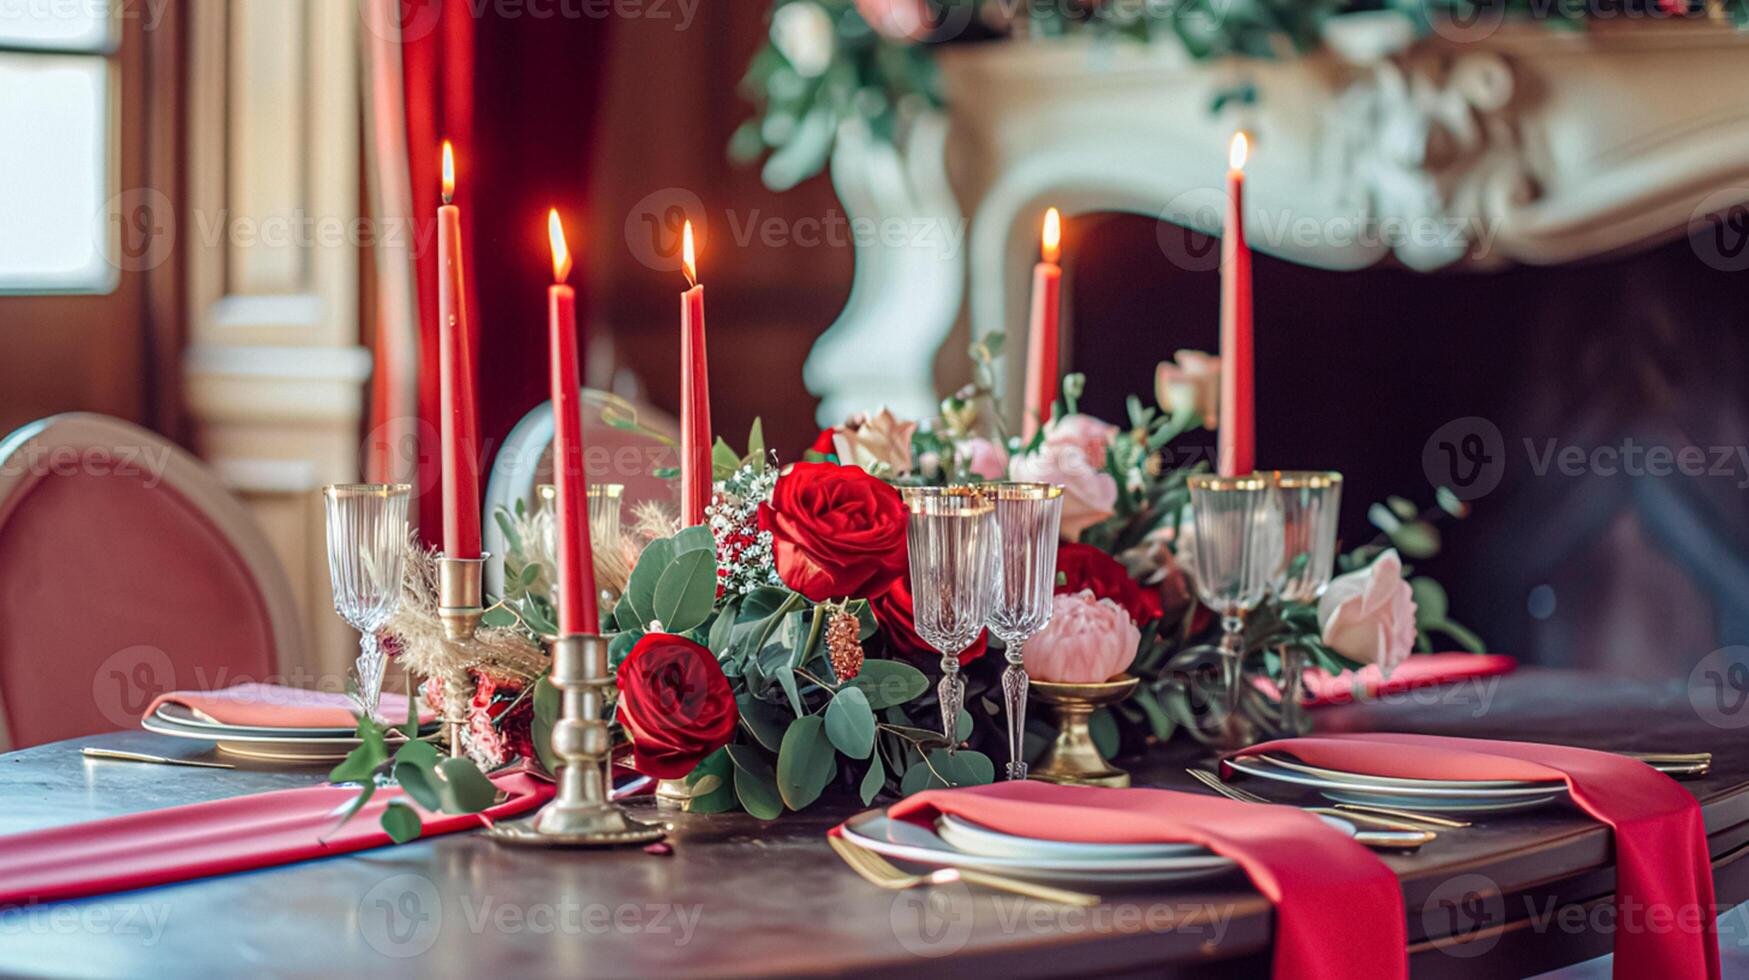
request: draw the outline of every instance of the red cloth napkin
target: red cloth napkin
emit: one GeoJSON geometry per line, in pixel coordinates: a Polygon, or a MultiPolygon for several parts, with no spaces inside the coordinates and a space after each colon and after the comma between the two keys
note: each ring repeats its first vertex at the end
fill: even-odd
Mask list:
{"type": "MultiPolygon", "coordinates": [[[[1321,669],[1310,669],[1305,672],[1306,706],[1313,707],[1346,703],[1360,698],[1370,699],[1415,689],[1511,672],[1518,665],[1514,657],[1497,654],[1458,653],[1414,654],[1397,666],[1387,679],[1376,665],[1369,665],[1360,670],[1332,674],[1321,669]]],[[[1279,689],[1271,679],[1260,677],[1253,681],[1272,698],[1279,697],[1279,689]]]]}
{"type": "MultiPolygon", "coordinates": [[[[1616,978],[1720,977],[1713,876],[1702,813],[1694,797],[1669,777],[1636,760],[1608,752],[1546,744],[1393,733],[1366,733],[1278,740],[1255,746],[1233,755],[1283,752],[1315,765],[1380,776],[1412,778],[1563,780],[1580,809],[1614,829],[1617,870],[1615,956],[1616,978]]],[[[1223,761],[1223,775],[1231,774],[1223,761]]]]}
{"type": "Polygon", "coordinates": [[[1274,977],[1278,980],[1398,980],[1407,976],[1406,923],[1400,886],[1394,873],[1366,848],[1298,807],[1250,805],[1212,796],[1146,788],[1114,789],[1058,785],[1034,781],[1013,781],[984,786],[920,792],[890,807],[889,816],[931,826],[938,814],[953,814],[1003,833],[1052,840],[1097,843],[1191,842],[1236,861],[1276,910],[1274,977]]]}
{"type": "MultiPolygon", "coordinates": [[[[248,795],[0,837],[0,907],[89,896],[280,865],[312,858],[345,854],[392,843],[378,819],[390,801],[405,796],[399,788],[378,790],[362,810],[336,830],[341,810],[358,795],[357,787],[319,786],[248,795]]],[[[523,770],[507,770],[492,779],[509,800],[478,815],[421,814],[424,837],[478,828],[532,810],[553,795],[553,785],[523,770]]]]}
{"type": "MultiPolygon", "coordinates": [[[[249,683],[214,691],[176,691],[160,695],[146,708],[145,717],[150,717],[165,703],[180,703],[202,717],[221,724],[289,728],[353,728],[357,725],[356,703],[345,694],[314,691],[271,684],[249,683]]],[[[408,707],[405,695],[384,692],[381,696],[377,714],[379,720],[391,724],[406,721],[408,707]]],[[[421,724],[435,719],[435,713],[427,709],[421,712],[421,724]]]]}

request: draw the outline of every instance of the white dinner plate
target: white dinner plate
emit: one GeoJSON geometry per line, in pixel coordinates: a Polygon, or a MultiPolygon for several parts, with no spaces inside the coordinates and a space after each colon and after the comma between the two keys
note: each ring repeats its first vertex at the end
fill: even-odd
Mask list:
{"type": "Polygon", "coordinates": [[[1327,798],[1340,802],[1436,812],[1479,814],[1517,812],[1544,806],[1562,799],[1566,794],[1565,784],[1538,783],[1509,788],[1473,788],[1461,786],[1422,786],[1413,788],[1371,781],[1361,774],[1344,774],[1342,778],[1328,778],[1271,764],[1254,756],[1228,760],[1235,771],[1267,780],[1315,789],[1327,798]]]}
{"type": "Polygon", "coordinates": [[[1416,789],[1427,788],[1510,789],[1530,787],[1546,787],[1550,780],[1472,780],[1377,776],[1369,774],[1347,772],[1314,765],[1292,758],[1267,754],[1254,757],[1275,766],[1333,780],[1399,786],[1416,789]]]}
{"type": "Polygon", "coordinates": [[[228,735],[250,735],[283,738],[330,737],[353,737],[357,726],[339,727],[278,727],[239,725],[220,722],[202,716],[187,706],[179,703],[167,702],[157,708],[156,716],[166,721],[186,727],[207,730],[228,735]]]}
{"type": "MultiPolygon", "coordinates": [[[[888,818],[882,809],[871,810],[852,818],[843,825],[846,838],[885,857],[927,866],[983,870],[1018,878],[1067,884],[1082,883],[1090,885],[1149,884],[1190,881],[1228,873],[1236,867],[1236,862],[1201,848],[1181,855],[1140,858],[1022,858],[969,853],[956,849],[928,827],[888,818]]],[[[1355,831],[1353,823],[1326,816],[1326,823],[1351,836],[1355,831]]]]}
{"type": "Polygon", "coordinates": [[[1178,856],[1209,853],[1202,846],[1191,843],[1131,844],[1106,844],[1048,840],[1009,835],[953,815],[944,815],[936,821],[936,832],[950,846],[968,854],[1024,859],[1053,858],[1101,861],[1178,856]]]}
{"type": "Polygon", "coordinates": [[[220,751],[237,756],[275,761],[298,762],[337,761],[345,757],[361,743],[356,737],[307,737],[293,738],[239,734],[222,734],[168,720],[155,714],[142,721],[142,727],[147,731],[167,736],[215,743],[220,751]]]}

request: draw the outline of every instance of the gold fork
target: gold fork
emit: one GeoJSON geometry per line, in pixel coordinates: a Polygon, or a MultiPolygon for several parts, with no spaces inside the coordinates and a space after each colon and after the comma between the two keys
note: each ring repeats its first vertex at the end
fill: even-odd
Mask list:
{"type": "MultiPolygon", "coordinates": [[[[1362,831],[1356,834],[1356,841],[1369,846],[1411,849],[1436,839],[1437,834],[1420,826],[1367,814],[1338,810],[1331,807],[1298,807],[1313,814],[1335,817],[1358,825],[1379,828],[1383,833],[1362,831]]],[[[1185,769],[1189,774],[1199,782],[1221,795],[1239,802],[1270,805],[1277,805],[1272,801],[1242,789],[1228,785],[1216,775],[1199,769],[1185,769]]]]}
{"type": "Polygon", "coordinates": [[[1078,907],[1089,907],[1099,904],[1101,900],[1098,896],[1009,878],[969,869],[940,869],[932,872],[916,874],[904,872],[874,852],[835,835],[827,837],[829,844],[851,869],[868,882],[884,889],[903,890],[925,884],[944,884],[961,881],[1040,900],[1078,907]]]}

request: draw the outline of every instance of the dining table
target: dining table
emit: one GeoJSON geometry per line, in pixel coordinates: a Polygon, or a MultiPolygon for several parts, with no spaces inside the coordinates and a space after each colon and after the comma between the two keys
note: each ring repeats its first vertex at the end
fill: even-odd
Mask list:
{"type": "MultiPolygon", "coordinates": [[[[1269,976],[1271,962],[1272,906],[1240,875],[1105,894],[1093,908],[1056,905],[949,880],[899,892],[876,889],[838,861],[826,831],[863,807],[848,791],[769,823],[744,814],[690,814],[649,797],[631,804],[639,815],[673,825],[666,846],[566,851],[506,846],[477,833],[463,833],[255,871],[79,900],[0,909],[0,975],[100,977],[154,975],[565,977],[1269,976]]],[[[1412,976],[1419,978],[1525,977],[1609,954],[1612,930],[1634,910],[1615,906],[1611,831],[1568,805],[1477,819],[1410,853],[1379,852],[1402,882],[1412,976]]],[[[1553,742],[1617,751],[1712,752],[1711,772],[1682,782],[1702,806],[1720,909],[1749,901],[1749,752],[1742,732],[1698,706],[1685,681],[1664,683],[1525,667],[1512,674],[1317,709],[1311,713],[1317,732],[1398,731],[1553,742]]],[[[321,782],[326,767],[225,758],[208,745],[129,730],[37,746],[0,755],[0,834],[321,782]],[[235,765],[231,770],[85,758],[86,746],[235,765]]],[[[1211,762],[1208,748],[1181,736],[1117,760],[1142,785],[1205,792],[1184,770],[1211,762]]],[[[1745,965],[1746,934],[1720,927],[1727,976],[1745,965]]],[[[1251,788],[1288,804],[1314,801],[1251,780],[1251,788]]],[[[1357,917],[1350,942],[1368,943],[1373,928],[1357,917]]]]}

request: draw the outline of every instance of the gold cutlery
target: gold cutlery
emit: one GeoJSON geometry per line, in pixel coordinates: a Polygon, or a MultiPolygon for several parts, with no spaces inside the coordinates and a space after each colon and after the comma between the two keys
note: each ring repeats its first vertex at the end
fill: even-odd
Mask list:
{"type": "Polygon", "coordinates": [[[235,769],[234,764],[157,756],[140,753],[91,747],[83,747],[80,752],[85,758],[118,761],[123,761],[191,767],[225,769],[235,769]]]}
{"type": "Polygon", "coordinates": [[[872,851],[832,834],[827,840],[833,849],[855,873],[870,883],[884,889],[903,890],[926,884],[944,884],[961,881],[1040,900],[1076,907],[1089,907],[1099,904],[1101,900],[1098,896],[1014,879],[970,869],[941,869],[931,872],[914,874],[903,871],[872,851]]]}
{"type": "MultiPolygon", "coordinates": [[[[1362,831],[1356,834],[1356,841],[1367,845],[1411,849],[1436,839],[1437,834],[1420,826],[1397,820],[1329,807],[1308,806],[1299,808],[1313,814],[1336,817],[1363,827],[1375,827],[1377,831],[1362,831]]],[[[1225,783],[1218,775],[1197,769],[1187,769],[1186,772],[1199,782],[1221,795],[1239,802],[1272,805],[1281,805],[1251,792],[1225,783]]]]}
{"type": "Polygon", "coordinates": [[[1431,826],[1452,829],[1460,829],[1472,826],[1471,822],[1408,810],[1359,804],[1337,803],[1335,809],[1359,813],[1367,813],[1399,818],[1403,820],[1431,826]]]}

